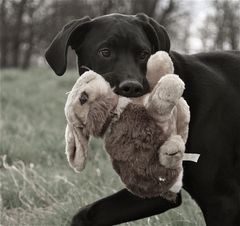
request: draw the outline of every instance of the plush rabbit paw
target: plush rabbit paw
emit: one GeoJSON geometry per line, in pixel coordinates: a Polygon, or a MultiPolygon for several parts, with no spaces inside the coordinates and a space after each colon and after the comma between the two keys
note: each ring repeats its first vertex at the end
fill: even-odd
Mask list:
{"type": "Polygon", "coordinates": [[[176,104],[178,100],[179,100],[183,93],[185,86],[184,82],[180,79],[178,75],[172,74],[167,74],[161,78],[157,84],[155,89],[156,89],[155,95],[161,100],[159,101],[165,101],[170,102],[176,104]]]}
{"type": "Polygon", "coordinates": [[[163,51],[159,51],[152,55],[151,55],[147,63],[147,73],[146,77],[149,83],[151,90],[155,86],[161,77],[166,74],[170,74],[174,73],[174,67],[171,59],[167,52],[163,51]]]}
{"type": "Polygon", "coordinates": [[[147,106],[154,108],[158,113],[160,115],[162,120],[164,119],[165,120],[171,116],[172,109],[176,106],[183,93],[185,85],[183,81],[177,75],[173,74],[167,74],[161,78],[150,95],[147,104],[147,106]]]}
{"type": "Polygon", "coordinates": [[[159,152],[159,160],[162,165],[168,168],[170,168],[174,169],[180,167],[181,167],[184,153],[185,151],[185,146],[184,142],[181,137],[182,136],[177,135],[173,135],[160,147],[159,152]]]}

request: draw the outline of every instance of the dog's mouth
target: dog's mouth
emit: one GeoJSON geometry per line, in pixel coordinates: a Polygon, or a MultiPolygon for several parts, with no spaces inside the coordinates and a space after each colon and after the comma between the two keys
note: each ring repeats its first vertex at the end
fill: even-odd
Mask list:
{"type": "Polygon", "coordinates": [[[148,82],[146,78],[140,79],[135,79],[135,78],[124,80],[119,79],[122,77],[120,73],[110,72],[108,72],[103,74],[102,75],[107,82],[109,83],[115,94],[126,97],[130,98],[135,97],[139,97],[144,95],[149,92],[150,92],[150,87],[148,82]]]}

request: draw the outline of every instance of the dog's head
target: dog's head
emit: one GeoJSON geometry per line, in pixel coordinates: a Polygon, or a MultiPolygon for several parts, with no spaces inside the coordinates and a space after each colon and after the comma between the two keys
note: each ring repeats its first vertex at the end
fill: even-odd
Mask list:
{"type": "Polygon", "coordinates": [[[67,50],[70,45],[76,52],[78,59],[79,74],[81,75],[84,71],[83,66],[90,68],[103,76],[110,84],[116,88],[115,91],[118,94],[129,97],[141,96],[149,91],[149,86],[146,77],[146,67],[147,61],[151,54],[155,53],[156,51],[161,50],[168,52],[170,48],[170,43],[168,35],[164,28],[151,18],[142,13],[135,16],[116,14],[110,14],[92,19],[85,17],[81,19],[75,20],[66,25],[57,35],[49,47],[46,52],[46,58],[49,64],[58,76],[65,73],[67,62],[67,50]]]}

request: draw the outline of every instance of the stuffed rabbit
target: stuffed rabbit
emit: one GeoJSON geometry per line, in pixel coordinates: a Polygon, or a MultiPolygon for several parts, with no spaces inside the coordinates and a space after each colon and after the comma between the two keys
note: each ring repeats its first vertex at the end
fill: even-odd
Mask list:
{"type": "MultiPolygon", "coordinates": [[[[86,162],[89,136],[103,137],[106,150],[111,158],[113,167],[118,174],[125,185],[131,192],[141,197],[145,197],[162,196],[170,200],[174,200],[177,192],[181,189],[183,172],[182,168],[182,164],[188,132],[188,126],[190,118],[190,114],[188,106],[185,100],[181,97],[184,90],[184,83],[176,74],[166,74],[173,71],[172,62],[167,54],[159,52],[158,55],[152,56],[148,63],[148,72],[147,77],[153,90],[141,99],[136,100],[119,96],[115,94],[108,83],[104,80],[102,76],[92,71],[85,72],[76,82],[68,96],[65,108],[65,112],[68,124],[66,130],[65,136],[66,142],[66,153],[71,167],[78,171],[83,170],[86,162]],[[155,69],[151,64],[153,60],[166,64],[161,66],[162,71],[155,69]],[[156,76],[160,80],[154,85],[156,76]]],[[[191,156],[185,154],[186,158],[190,158],[196,161],[198,156],[191,155],[191,156]]]]}

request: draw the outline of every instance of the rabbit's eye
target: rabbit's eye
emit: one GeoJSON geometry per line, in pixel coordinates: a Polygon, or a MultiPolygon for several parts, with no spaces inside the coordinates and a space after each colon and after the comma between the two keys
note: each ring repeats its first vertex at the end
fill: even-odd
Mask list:
{"type": "Polygon", "coordinates": [[[87,102],[88,98],[88,94],[84,91],[85,92],[82,92],[80,97],[79,100],[81,105],[82,105],[87,102]]]}

